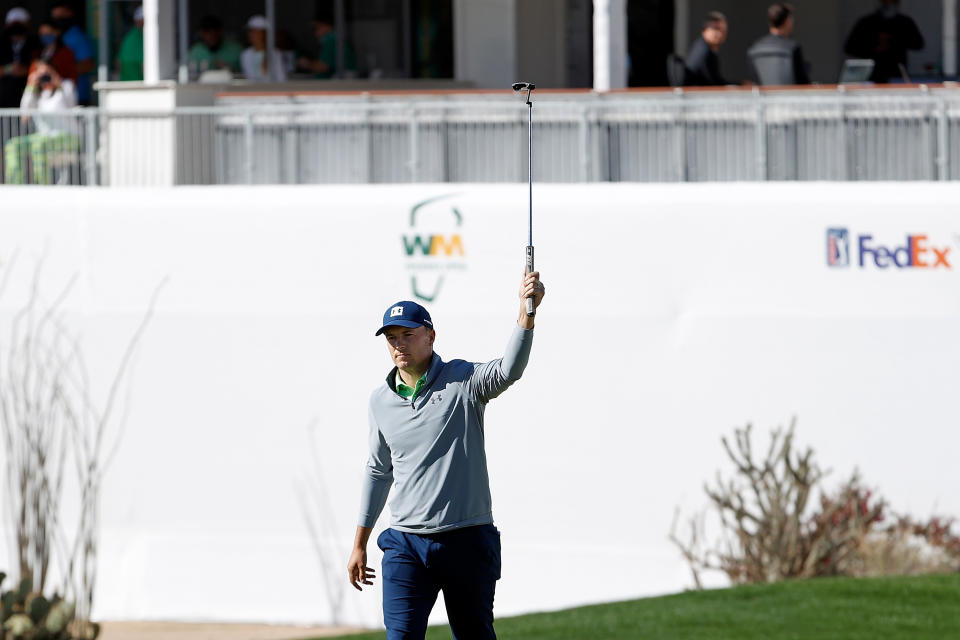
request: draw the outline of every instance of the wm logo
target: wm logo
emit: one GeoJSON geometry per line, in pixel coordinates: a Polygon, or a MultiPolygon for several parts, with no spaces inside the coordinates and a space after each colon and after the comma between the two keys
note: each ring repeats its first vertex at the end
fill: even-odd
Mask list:
{"type": "Polygon", "coordinates": [[[412,292],[415,298],[429,302],[436,300],[449,273],[463,270],[466,266],[464,241],[462,236],[463,216],[456,206],[448,201],[459,194],[444,194],[417,203],[410,209],[409,228],[401,237],[406,266],[409,271],[412,292]]]}
{"type": "Polygon", "coordinates": [[[462,237],[458,233],[448,236],[438,235],[420,236],[422,235],[403,236],[403,244],[407,256],[412,257],[416,255],[431,256],[443,255],[448,256],[464,256],[462,237]]]}

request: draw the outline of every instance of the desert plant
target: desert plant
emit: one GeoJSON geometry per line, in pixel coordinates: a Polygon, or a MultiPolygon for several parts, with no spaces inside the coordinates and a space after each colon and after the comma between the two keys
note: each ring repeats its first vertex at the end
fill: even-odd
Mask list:
{"type": "MultiPolygon", "coordinates": [[[[98,637],[100,629],[99,625],[91,624],[83,626],[81,630],[76,630],[75,609],[74,603],[63,599],[57,594],[48,599],[38,592],[32,590],[32,581],[30,577],[23,577],[15,589],[5,592],[0,592],[0,640],[94,640],[98,637]]],[[[0,586],[6,574],[0,573],[0,586]]]]}
{"type": "Polygon", "coordinates": [[[861,573],[865,576],[896,575],[914,575],[938,573],[960,572],[960,536],[952,531],[954,520],[935,516],[921,523],[906,515],[900,515],[890,524],[871,533],[863,542],[858,551],[861,562],[861,573]]]}
{"type": "MultiPolygon", "coordinates": [[[[36,263],[26,303],[11,317],[8,344],[0,344],[0,433],[3,437],[9,522],[22,587],[26,578],[38,594],[44,592],[53,558],[59,558],[61,583],[60,592],[71,599],[69,616],[65,604],[52,603],[43,618],[73,625],[75,637],[91,637],[96,627],[89,621],[95,587],[99,529],[99,501],[104,474],[116,452],[125,425],[126,413],[117,408],[125,390],[129,391],[129,373],[135,351],[152,315],[162,284],[155,290],[146,314],[128,343],[102,405],[94,400],[79,333],[70,328],[65,303],[77,278],[71,279],[50,302],[41,293],[43,257],[36,263]],[[71,454],[75,461],[80,503],[79,520],[69,543],[60,516],[66,462],[71,454]]],[[[14,260],[0,266],[0,296],[4,291],[13,271],[14,260]]],[[[52,630],[33,632],[36,640],[52,630]]],[[[25,622],[20,619],[11,624],[19,629],[25,622]]],[[[43,602],[35,598],[36,607],[43,608],[43,602]]]]}
{"type": "Polygon", "coordinates": [[[700,572],[704,570],[722,570],[734,584],[777,581],[781,579],[852,573],[858,561],[857,550],[875,523],[881,520],[884,504],[862,487],[857,471],[834,495],[821,494],[818,509],[812,510],[809,505],[812,493],[826,474],[814,460],[812,448],[796,451],[794,444],[795,421],[786,429],[773,429],[765,458],[757,461],[751,444],[751,426],[735,430],[734,444],[722,437],[723,447],[736,469],[735,475],[726,481],[718,472],[715,484],[705,486],[706,493],[719,516],[722,532],[720,541],[713,545],[706,543],[702,516],[691,519],[689,537],[684,541],[678,536],[676,518],[670,536],[690,565],[696,586],[701,586],[700,572]]]}
{"type": "Polygon", "coordinates": [[[324,583],[324,592],[330,612],[331,621],[335,626],[341,619],[344,600],[346,581],[342,579],[340,564],[346,556],[346,550],[334,545],[332,549],[325,542],[338,539],[339,529],[334,517],[334,511],[326,487],[322,466],[318,452],[316,433],[319,422],[315,419],[307,427],[313,468],[312,475],[295,479],[295,488],[306,526],[308,530],[324,583]]]}

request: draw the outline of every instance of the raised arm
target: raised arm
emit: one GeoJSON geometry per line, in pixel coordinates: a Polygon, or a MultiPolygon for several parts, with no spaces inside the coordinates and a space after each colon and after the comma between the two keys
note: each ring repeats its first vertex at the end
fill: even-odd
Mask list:
{"type": "Polygon", "coordinates": [[[545,288],[539,279],[539,271],[523,275],[519,295],[521,301],[517,325],[509,340],[502,358],[488,362],[476,364],[471,379],[474,394],[484,403],[496,397],[522,376],[528,361],[533,339],[534,317],[526,315],[525,299],[533,296],[535,310],[540,304],[545,294],[545,288]]]}

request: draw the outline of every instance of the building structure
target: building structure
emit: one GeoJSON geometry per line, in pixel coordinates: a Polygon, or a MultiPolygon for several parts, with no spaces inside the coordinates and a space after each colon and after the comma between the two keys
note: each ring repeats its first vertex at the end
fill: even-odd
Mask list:
{"type": "MultiPolygon", "coordinates": [[[[665,83],[665,57],[670,51],[683,55],[699,33],[702,16],[709,10],[723,11],[730,21],[729,39],[719,52],[724,73],[735,83],[747,77],[745,53],[751,41],[766,31],[765,10],[770,0],[408,0],[374,3],[357,0],[318,0],[309,3],[284,0],[237,0],[229,4],[229,14],[217,0],[144,0],[145,85],[172,80],[183,84],[197,80],[186,61],[186,52],[196,38],[199,21],[205,14],[219,14],[229,35],[242,42],[246,20],[253,14],[265,14],[273,26],[268,38],[308,55],[318,47],[310,23],[317,11],[329,11],[357,54],[357,68],[339,76],[392,87],[403,87],[408,80],[447,80],[452,88],[500,89],[521,78],[531,78],[544,88],[592,88],[604,90],[665,83]],[[658,41],[656,47],[645,46],[653,37],[658,41]]],[[[810,0],[797,7],[796,39],[803,45],[815,83],[836,83],[844,59],[843,44],[856,19],[876,8],[876,0],[810,0]]],[[[955,78],[957,71],[957,0],[901,0],[901,10],[915,19],[927,43],[922,51],[911,53],[907,70],[911,80],[932,81],[955,78]]],[[[140,0],[85,0],[84,28],[99,41],[99,82],[113,80],[113,61],[119,41],[132,24],[132,15],[140,0]]],[[[21,0],[17,3],[38,17],[48,8],[45,0],[21,0]]],[[[335,88],[336,79],[320,87],[335,88]]]]}

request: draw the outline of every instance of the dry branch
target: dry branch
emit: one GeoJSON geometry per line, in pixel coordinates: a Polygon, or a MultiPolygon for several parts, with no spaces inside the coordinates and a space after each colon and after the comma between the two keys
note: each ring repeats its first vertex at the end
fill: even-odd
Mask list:
{"type": "MultiPolygon", "coordinates": [[[[116,414],[122,388],[129,392],[132,361],[153,314],[164,280],[153,293],[147,311],[128,342],[113,377],[102,410],[95,401],[79,335],[68,324],[64,306],[77,278],[71,279],[51,302],[45,302],[40,289],[44,262],[42,257],[35,266],[28,301],[12,316],[8,344],[0,344],[0,418],[7,472],[7,506],[11,515],[9,535],[14,539],[20,577],[31,577],[34,590],[42,592],[48,579],[51,562],[58,555],[63,582],[58,592],[76,602],[76,637],[87,637],[92,625],[88,622],[95,592],[99,528],[99,501],[104,475],[117,450],[126,424],[126,407],[116,414]],[[80,504],[79,519],[71,544],[67,542],[60,516],[66,461],[73,456],[80,504]]],[[[13,272],[13,262],[0,266],[0,295],[4,292],[13,272]]]]}
{"type": "Polygon", "coordinates": [[[702,525],[691,519],[691,535],[685,542],[676,535],[676,519],[669,538],[681,551],[695,575],[695,584],[700,585],[699,572],[707,569],[723,571],[734,584],[777,581],[782,579],[855,573],[860,562],[858,550],[874,524],[882,518],[884,502],[871,499],[871,493],[863,488],[856,471],[834,496],[821,495],[816,510],[809,503],[812,493],[826,474],[814,461],[812,448],[797,452],[794,443],[795,419],[786,430],[774,428],[764,459],[755,459],[751,442],[751,426],[735,430],[733,444],[725,436],[721,442],[737,473],[727,481],[718,472],[715,484],[705,486],[706,493],[719,516],[722,529],[722,539],[708,549],[703,542],[702,525]]]}

